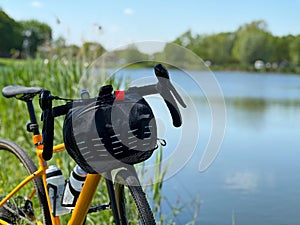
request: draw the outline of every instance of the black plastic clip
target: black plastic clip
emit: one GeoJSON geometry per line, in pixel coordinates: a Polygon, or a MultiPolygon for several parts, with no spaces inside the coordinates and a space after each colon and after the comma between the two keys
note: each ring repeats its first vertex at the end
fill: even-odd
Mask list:
{"type": "Polygon", "coordinates": [[[35,129],[38,129],[38,124],[33,123],[29,122],[27,123],[26,124],[26,128],[28,132],[34,132],[35,129]]]}

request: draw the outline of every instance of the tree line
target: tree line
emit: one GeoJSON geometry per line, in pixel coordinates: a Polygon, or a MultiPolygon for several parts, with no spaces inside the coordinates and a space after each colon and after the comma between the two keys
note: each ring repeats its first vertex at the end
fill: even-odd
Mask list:
{"type": "Polygon", "coordinates": [[[199,34],[193,35],[191,31],[189,30],[178,37],[174,42],[191,50],[203,59],[208,61],[215,65],[232,65],[237,64],[246,66],[253,65],[258,60],[264,62],[267,66],[276,68],[277,67],[298,67],[300,64],[300,35],[295,36],[291,35],[281,36],[274,36],[268,29],[267,23],[261,19],[241,26],[235,32],[227,32],[209,35],[203,35],[199,34]]]}
{"type": "Polygon", "coordinates": [[[52,30],[50,26],[44,23],[35,20],[21,21],[16,21],[7,15],[4,11],[0,9],[0,34],[1,32],[0,41],[0,57],[12,57],[19,58],[29,56],[33,57],[37,51],[39,46],[45,45],[49,45],[52,39],[52,30]]]}
{"type": "Polygon", "coordinates": [[[10,17],[0,8],[0,57],[13,58],[33,58],[37,57],[47,58],[51,57],[58,58],[78,56],[86,56],[93,57],[101,55],[105,50],[101,44],[92,42],[85,42],[80,47],[76,45],[67,45],[66,41],[63,37],[59,37],[55,40],[52,39],[52,28],[48,24],[40,22],[36,20],[20,21],[16,21],[10,17]]]}
{"type": "MultiPolygon", "coordinates": [[[[191,30],[186,31],[172,42],[180,45],[189,49],[211,65],[215,66],[226,67],[238,65],[238,68],[248,67],[253,65],[258,60],[264,63],[266,66],[274,69],[279,68],[300,68],[300,35],[274,36],[268,29],[267,23],[263,20],[258,20],[243,25],[233,32],[225,32],[207,35],[201,34],[193,34],[191,30]]],[[[105,50],[101,44],[88,42],[83,44],[81,47],[74,45],[66,45],[65,39],[61,37],[56,40],[52,40],[52,30],[50,26],[35,20],[23,21],[16,21],[8,16],[4,11],[0,9],[0,57],[14,57],[18,58],[35,57],[37,53],[42,57],[49,57],[49,55],[66,56],[84,56],[88,55],[93,56],[100,56],[105,50]]],[[[132,48],[134,57],[141,56],[137,49],[132,48]]],[[[147,57],[142,54],[142,58],[147,57]]]]}

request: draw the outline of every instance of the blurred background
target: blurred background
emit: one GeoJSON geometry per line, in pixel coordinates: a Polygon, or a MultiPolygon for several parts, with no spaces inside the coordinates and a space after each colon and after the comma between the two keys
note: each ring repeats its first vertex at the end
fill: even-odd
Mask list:
{"type": "MultiPolygon", "coordinates": [[[[299,147],[300,121],[300,38],[299,14],[300,1],[296,0],[281,2],[267,1],[222,1],[218,0],[204,1],[189,0],[185,1],[126,1],[104,2],[92,0],[88,1],[64,1],[50,0],[30,1],[0,0],[0,88],[10,84],[43,86],[62,96],[73,97],[79,94],[76,86],[94,61],[105,52],[117,50],[117,55],[124,62],[145,61],[134,68],[121,69],[115,78],[114,83],[118,87],[125,79],[135,79],[142,75],[152,74],[153,59],[157,59],[157,52],[161,53],[159,60],[177,62],[191,70],[207,71],[215,79],[222,91],[226,107],[226,121],[225,135],[217,158],[206,171],[199,172],[199,164],[211,132],[211,112],[207,98],[199,87],[191,85],[187,75],[171,69],[172,80],[187,92],[197,110],[200,132],[195,134],[191,128],[190,141],[199,140],[190,160],[178,172],[168,179],[164,179],[158,197],[154,198],[151,187],[145,186],[151,204],[156,210],[156,217],[160,224],[182,224],[225,225],[230,224],[291,225],[300,223],[300,182],[299,169],[300,151],[299,147]],[[175,52],[169,49],[172,44],[183,46],[197,56],[201,65],[195,65],[188,55],[175,52]],[[156,41],[162,43],[152,48],[141,49],[135,42],[156,41]],[[122,75],[122,82],[118,81],[122,75]]],[[[30,138],[24,128],[26,121],[24,108],[18,103],[0,97],[0,137],[11,139],[21,144],[25,149],[30,149],[30,138]],[[22,135],[17,140],[15,134],[22,135]]],[[[66,168],[66,175],[74,166],[67,156],[62,160],[53,158],[53,163],[66,168]]],[[[89,224],[101,224],[99,217],[90,217],[89,224]]],[[[174,146],[170,145],[163,152],[167,157],[174,146]]],[[[170,135],[168,143],[176,142],[178,137],[170,135]]],[[[61,121],[55,125],[57,130],[62,128],[61,121]]],[[[185,115],[185,119],[193,119],[192,115],[185,115]]],[[[58,136],[56,142],[62,141],[58,136]]]]}

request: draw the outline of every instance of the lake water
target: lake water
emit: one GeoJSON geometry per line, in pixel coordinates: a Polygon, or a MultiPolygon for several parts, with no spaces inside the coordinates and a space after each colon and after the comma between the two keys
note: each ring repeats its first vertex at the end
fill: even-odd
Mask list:
{"type": "MultiPolygon", "coordinates": [[[[200,202],[197,224],[210,225],[224,225],[233,224],[251,225],[255,224],[264,225],[291,225],[300,223],[300,77],[286,74],[264,74],[233,72],[214,72],[224,94],[227,112],[226,116],[227,120],[224,139],[218,156],[211,166],[205,172],[199,173],[199,163],[205,145],[199,145],[187,165],[164,183],[164,193],[166,197],[164,203],[165,213],[171,213],[169,203],[174,204],[179,199],[181,204],[187,203],[175,220],[176,224],[185,224],[193,219],[197,206],[200,202]]],[[[204,121],[209,115],[205,109],[207,105],[195,97],[194,101],[204,121]]],[[[205,123],[200,124],[203,130],[210,127],[205,123]]],[[[200,134],[200,139],[208,134],[200,134]]]]}
{"type": "MultiPolygon", "coordinates": [[[[222,128],[217,125],[212,127],[212,118],[210,105],[204,95],[203,89],[208,85],[207,80],[199,80],[203,85],[201,89],[187,76],[177,71],[171,71],[171,76],[181,93],[186,93],[185,99],[188,103],[188,108],[193,108],[197,111],[182,110],[184,125],[188,125],[187,129],[176,129],[172,128],[169,114],[159,99],[149,100],[153,105],[158,104],[158,111],[154,111],[160,116],[160,128],[159,135],[166,139],[168,144],[163,150],[164,158],[168,159],[172,156],[179,140],[185,138],[185,146],[178,150],[180,154],[175,154],[177,158],[185,158],[184,162],[174,160],[173,164],[177,169],[171,171],[163,185],[163,194],[162,207],[167,219],[172,217],[174,205],[182,207],[174,222],[178,224],[186,224],[197,217],[196,224],[209,225],[251,225],[255,224],[264,225],[291,225],[300,224],[300,76],[284,74],[229,72],[213,72],[223,92],[226,108],[226,121],[225,134],[218,156],[206,171],[199,173],[199,163],[204,152],[212,130],[222,128]],[[183,136],[183,131],[189,135],[183,136]],[[190,144],[196,141],[196,145],[190,144]],[[196,151],[188,151],[192,148],[196,151]]],[[[129,74],[134,79],[146,76],[152,76],[153,72],[148,69],[135,69],[137,70],[120,71],[120,75],[129,74]]],[[[214,99],[218,104],[219,99],[214,99]]]]}

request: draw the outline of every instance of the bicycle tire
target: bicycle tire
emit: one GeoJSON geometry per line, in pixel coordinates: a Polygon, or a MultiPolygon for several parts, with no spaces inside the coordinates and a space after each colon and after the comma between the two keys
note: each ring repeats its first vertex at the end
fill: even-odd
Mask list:
{"type": "Polygon", "coordinates": [[[137,177],[135,171],[133,174],[127,170],[121,170],[116,174],[114,184],[116,200],[119,215],[120,219],[121,225],[137,224],[137,221],[139,221],[139,224],[146,225],[155,225],[156,223],[154,219],[152,211],[146,198],[146,195],[143,190],[137,177]],[[129,193],[133,199],[134,203],[136,207],[135,213],[138,218],[131,218],[128,212],[133,213],[132,209],[129,209],[130,204],[128,198],[129,196],[126,197],[125,186],[129,189],[128,195],[129,193]]]}
{"type": "MultiPolygon", "coordinates": [[[[0,170],[7,169],[5,170],[9,171],[9,167],[5,166],[2,168],[4,161],[6,165],[6,163],[11,162],[17,163],[12,166],[14,167],[21,166],[21,170],[25,168],[24,175],[26,176],[33,173],[37,171],[37,167],[36,166],[28,155],[20,146],[13,142],[8,140],[0,140],[0,170]],[[12,160],[17,159],[17,162],[12,160]]],[[[30,195],[30,193],[34,193],[33,201],[35,201],[34,210],[38,213],[41,218],[39,218],[43,223],[45,225],[50,225],[52,224],[50,212],[48,207],[46,195],[42,181],[42,177],[37,177],[23,187],[20,192],[30,195]]],[[[0,208],[0,218],[9,222],[13,224],[19,224],[20,220],[25,220],[20,224],[31,224],[27,221],[31,220],[26,215],[22,216],[25,218],[13,218],[16,217],[22,217],[19,215],[14,215],[14,213],[7,211],[7,207],[11,207],[10,209],[14,211],[16,210],[16,206],[11,203],[14,198],[0,208]]],[[[4,197],[7,193],[3,193],[8,188],[8,186],[1,187],[6,181],[1,178],[2,184],[0,181],[0,197],[4,197]]],[[[17,181],[12,180],[12,188],[16,186],[18,183],[26,177],[22,177],[21,180],[17,181]]],[[[12,177],[8,173],[7,177],[12,177]]],[[[16,171],[17,169],[13,168],[11,169],[16,171]]],[[[6,176],[1,173],[0,176],[6,176]]],[[[17,212],[20,214],[25,214],[21,212],[17,212]]],[[[21,171],[17,171],[18,175],[21,171]]],[[[17,206],[17,211],[19,211],[19,208],[17,206]]],[[[13,175],[16,176],[16,174],[13,175]]]]}

